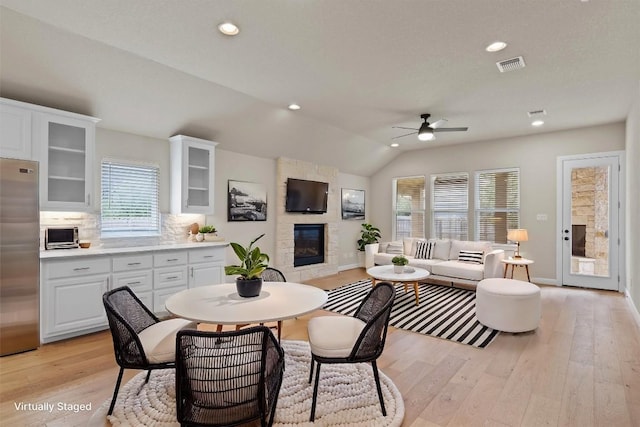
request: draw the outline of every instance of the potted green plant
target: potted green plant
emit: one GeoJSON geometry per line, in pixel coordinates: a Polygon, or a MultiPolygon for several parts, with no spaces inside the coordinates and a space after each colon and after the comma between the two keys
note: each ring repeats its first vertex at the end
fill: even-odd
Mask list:
{"type": "Polygon", "coordinates": [[[213,240],[213,236],[214,237],[216,232],[217,232],[216,228],[212,225],[205,225],[201,227],[200,226],[198,233],[200,235],[202,235],[202,239],[197,238],[198,241],[207,240],[213,240]]]}
{"type": "Polygon", "coordinates": [[[364,222],[361,226],[361,236],[357,243],[359,251],[365,251],[365,245],[371,244],[378,243],[381,237],[380,230],[372,225],[364,222]]]}
{"type": "Polygon", "coordinates": [[[394,273],[398,273],[399,274],[404,272],[405,265],[406,266],[409,262],[409,260],[403,255],[397,255],[393,257],[391,261],[394,266],[394,273]]]}
{"type": "Polygon", "coordinates": [[[254,297],[259,295],[262,287],[262,280],[261,273],[268,267],[269,257],[266,253],[261,252],[260,248],[252,246],[265,235],[264,233],[251,241],[249,245],[245,247],[238,243],[233,242],[229,244],[240,261],[240,265],[229,265],[225,266],[225,275],[240,275],[236,279],[236,286],[238,293],[241,297],[254,297]]]}
{"type": "Polygon", "coordinates": [[[374,254],[378,251],[379,241],[381,237],[380,230],[376,227],[367,223],[363,223],[361,226],[361,238],[357,241],[358,251],[365,251],[365,268],[373,267],[374,263],[374,254]]]}

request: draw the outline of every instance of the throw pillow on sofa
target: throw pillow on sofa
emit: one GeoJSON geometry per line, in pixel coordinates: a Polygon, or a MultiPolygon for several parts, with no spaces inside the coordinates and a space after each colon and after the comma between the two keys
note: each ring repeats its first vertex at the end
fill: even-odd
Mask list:
{"type": "Polygon", "coordinates": [[[458,261],[479,264],[483,264],[484,251],[477,251],[459,250],[458,261]]]}
{"type": "Polygon", "coordinates": [[[390,242],[387,246],[386,253],[389,254],[403,254],[403,243],[401,242],[390,242]]]}
{"type": "Polygon", "coordinates": [[[434,259],[449,260],[449,256],[451,245],[451,240],[430,239],[429,241],[431,241],[435,243],[434,251],[432,257],[434,259]]]}
{"type": "Polygon", "coordinates": [[[433,241],[418,241],[416,244],[416,248],[415,259],[432,259],[436,243],[433,241]]]}

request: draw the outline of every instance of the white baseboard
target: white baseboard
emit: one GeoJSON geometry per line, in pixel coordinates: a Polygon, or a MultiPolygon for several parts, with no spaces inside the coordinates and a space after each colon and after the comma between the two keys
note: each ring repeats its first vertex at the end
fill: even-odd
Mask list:
{"type": "Polygon", "coordinates": [[[338,267],[338,271],[343,271],[362,267],[361,265],[357,264],[351,264],[347,265],[342,265],[338,267]]]}
{"type": "Polygon", "coordinates": [[[625,294],[627,298],[627,300],[634,318],[638,326],[640,327],[640,313],[632,298],[630,293],[629,293],[628,289],[625,289],[625,294]]]}
{"type": "Polygon", "coordinates": [[[533,277],[531,280],[532,283],[535,283],[544,285],[548,285],[561,286],[556,279],[547,278],[533,277]]]}

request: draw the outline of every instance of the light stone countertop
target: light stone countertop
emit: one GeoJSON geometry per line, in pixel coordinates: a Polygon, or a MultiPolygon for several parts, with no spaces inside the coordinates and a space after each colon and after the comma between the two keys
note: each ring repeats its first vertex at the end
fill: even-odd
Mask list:
{"type": "Polygon", "coordinates": [[[126,254],[130,253],[167,250],[186,249],[194,249],[212,247],[225,247],[229,245],[229,242],[220,241],[218,242],[203,242],[190,242],[171,244],[164,244],[144,246],[138,246],[110,248],[91,247],[87,249],[77,248],[79,249],[66,249],[40,250],[40,259],[65,258],[86,256],[109,255],[126,254]]]}

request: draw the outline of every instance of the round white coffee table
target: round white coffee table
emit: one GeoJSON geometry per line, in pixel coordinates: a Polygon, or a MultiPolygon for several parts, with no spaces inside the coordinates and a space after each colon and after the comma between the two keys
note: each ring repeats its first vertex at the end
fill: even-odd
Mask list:
{"type": "Polygon", "coordinates": [[[507,258],[500,261],[505,264],[504,274],[503,278],[507,278],[508,270],[511,265],[511,279],[513,279],[514,271],[514,267],[525,267],[527,276],[528,283],[529,281],[530,283],[529,266],[535,262],[529,259],[523,258],[507,258]]]}
{"type": "Polygon", "coordinates": [[[413,284],[414,293],[415,295],[416,305],[419,305],[419,281],[427,278],[430,273],[425,269],[414,267],[405,267],[405,272],[401,273],[394,273],[394,265],[383,265],[369,268],[367,271],[368,275],[372,277],[372,284],[375,285],[376,281],[388,281],[394,284],[397,283],[402,283],[404,287],[405,292],[407,292],[409,284],[413,284]]]}

